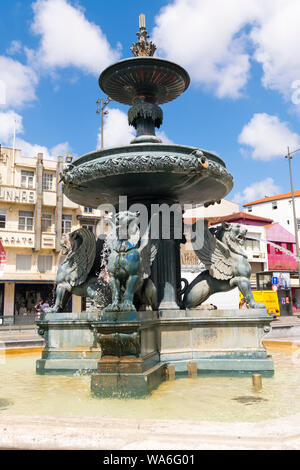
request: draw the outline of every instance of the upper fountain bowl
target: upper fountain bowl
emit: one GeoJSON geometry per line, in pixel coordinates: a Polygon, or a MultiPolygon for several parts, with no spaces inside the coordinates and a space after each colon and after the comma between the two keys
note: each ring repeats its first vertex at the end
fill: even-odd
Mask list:
{"type": "Polygon", "coordinates": [[[183,93],[188,87],[190,82],[190,78],[187,72],[180,66],[167,60],[151,57],[135,57],[120,61],[110,66],[102,72],[99,78],[99,86],[111,99],[123,104],[129,105],[133,105],[136,99],[143,97],[146,101],[157,104],[161,104],[169,102],[175,99],[183,93]]]}

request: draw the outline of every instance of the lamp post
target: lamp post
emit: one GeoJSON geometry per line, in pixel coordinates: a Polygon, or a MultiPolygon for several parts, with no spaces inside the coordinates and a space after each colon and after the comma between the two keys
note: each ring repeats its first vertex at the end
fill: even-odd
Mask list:
{"type": "Polygon", "coordinates": [[[95,104],[99,104],[100,102],[100,108],[97,108],[96,112],[97,114],[101,114],[101,149],[105,148],[104,147],[103,129],[104,115],[108,115],[108,111],[104,109],[109,103],[110,101],[114,101],[109,97],[108,96],[106,100],[101,99],[97,99],[95,104]]]}
{"type": "Polygon", "coordinates": [[[299,247],[298,230],[296,214],[295,203],[292,174],[291,163],[292,158],[294,157],[291,155],[299,151],[300,151],[300,149],[297,149],[291,152],[290,151],[288,146],[288,152],[285,158],[287,158],[289,163],[290,182],[291,188],[292,200],[293,210],[294,226],[296,242],[296,248],[298,260],[298,273],[299,287],[300,285],[300,252],[299,247]]]}

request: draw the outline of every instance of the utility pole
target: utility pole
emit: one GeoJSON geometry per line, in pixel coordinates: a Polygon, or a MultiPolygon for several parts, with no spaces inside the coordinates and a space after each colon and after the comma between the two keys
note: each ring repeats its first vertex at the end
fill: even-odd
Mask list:
{"type": "Polygon", "coordinates": [[[295,204],[295,203],[292,174],[291,161],[293,157],[292,154],[298,152],[300,149],[298,149],[292,152],[291,153],[288,146],[288,154],[284,157],[288,159],[289,165],[290,181],[292,198],[293,212],[294,226],[296,242],[296,248],[298,260],[298,274],[299,288],[300,286],[300,253],[299,246],[298,229],[296,213],[295,204]]]}
{"type": "Polygon", "coordinates": [[[100,108],[97,108],[96,113],[101,115],[101,151],[104,147],[103,128],[104,122],[104,115],[108,115],[108,111],[104,109],[109,103],[110,101],[114,101],[109,97],[108,96],[106,100],[101,99],[97,99],[95,104],[99,104],[100,102],[100,108]]]}

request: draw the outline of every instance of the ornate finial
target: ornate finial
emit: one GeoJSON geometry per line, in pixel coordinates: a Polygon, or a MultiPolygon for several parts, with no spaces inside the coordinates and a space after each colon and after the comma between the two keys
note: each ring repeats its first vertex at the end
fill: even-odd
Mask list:
{"type": "Polygon", "coordinates": [[[153,56],[155,52],[156,48],[155,44],[152,41],[148,42],[147,40],[149,37],[146,30],[145,16],[142,12],[139,16],[139,27],[140,31],[135,34],[138,36],[139,40],[138,42],[134,43],[130,49],[136,57],[141,56],[153,56]]]}

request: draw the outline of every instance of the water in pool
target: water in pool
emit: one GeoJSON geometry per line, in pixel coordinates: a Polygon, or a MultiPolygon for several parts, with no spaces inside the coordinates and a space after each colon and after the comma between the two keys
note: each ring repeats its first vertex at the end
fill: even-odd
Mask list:
{"type": "Polygon", "coordinates": [[[251,377],[199,377],[194,379],[184,378],[164,383],[147,398],[139,399],[102,399],[92,397],[90,391],[90,377],[77,375],[73,376],[41,376],[35,374],[35,362],[41,354],[35,354],[16,356],[6,356],[0,363],[0,414],[62,416],[147,419],[180,419],[210,421],[223,421],[232,422],[237,421],[252,422],[275,418],[300,412],[300,388],[299,359],[287,353],[274,353],[275,376],[263,379],[263,391],[257,392],[253,391],[251,377]]]}

